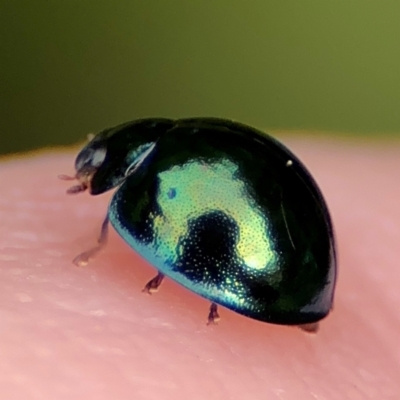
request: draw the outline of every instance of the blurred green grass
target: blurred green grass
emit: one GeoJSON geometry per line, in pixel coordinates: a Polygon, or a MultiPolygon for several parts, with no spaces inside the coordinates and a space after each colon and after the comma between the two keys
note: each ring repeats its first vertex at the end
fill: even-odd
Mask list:
{"type": "Polygon", "coordinates": [[[196,0],[153,1],[35,0],[0,0],[0,154],[46,146],[69,144],[83,139],[86,134],[129,120],[146,116],[216,116],[230,118],[270,130],[286,130],[344,132],[361,135],[395,134],[400,131],[400,116],[398,110],[400,103],[400,1],[345,0],[325,1],[298,0],[278,1],[261,0],[234,2],[226,0],[207,2],[196,0]]]}

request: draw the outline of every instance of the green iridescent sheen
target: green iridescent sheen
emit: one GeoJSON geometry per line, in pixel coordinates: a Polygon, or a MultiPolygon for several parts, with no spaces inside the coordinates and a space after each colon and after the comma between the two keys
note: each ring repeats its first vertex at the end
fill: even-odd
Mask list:
{"type": "Polygon", "coordinates": [[[158,201],[162,213],[154,219],[154,229],[158,232],[160,244],[160,253],[174,253],[173,263],[177,261],[179,249],[176,249],[176,244],[186,233],[188,229],[188,221],[215,209],[233,217],[239,227],[239,236],[235,251],[238,258],[249,268],[257,270],[268,269],[272,274],[278,271],[278,265],[275,259],[278,257],[268,236],[268,223],[255,204],[251,202],[242,180],[233,178],[238,172],[238,166],[227,160],[222,160],[218,163],[207,164],[197,161],[173,168],[158,175],[160,179],[158,201]],[[172,200],[168,195],[170,188],[174,188],[176,195],[172,200]]]}

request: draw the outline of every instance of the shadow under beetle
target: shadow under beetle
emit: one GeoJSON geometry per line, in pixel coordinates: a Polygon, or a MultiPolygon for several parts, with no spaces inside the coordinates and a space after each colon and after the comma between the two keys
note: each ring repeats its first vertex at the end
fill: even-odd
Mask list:
{"type": "Polygon", "coordinates": [[[150,118],[130,122],[105,130],[94,136],[78,155],[75,162],[76,175],[72,177],[61,175],[60,179],[77,179],[80,183],[67,190],[71,194],[87,190],[94,196],[114,188],[118,188],[113,196],[102,228],[98,246],[79,255],[73,262],[82,266],[106,244],[109,220],[121,237],[138,253],[158,270],[157,276],[148,282],[144,290],[150,293],[156,291],[165,276],[211,301],[208,321],[213,324],[218,318],[217,303],[245,316],[274,324],[297,325],[308,331],[316,331],[320,320],[328,314],[332,307],[336,276],[335,244],[331,220],[326,204],[314,180],[298,159],[279,142],[263,133],[240,123],[214,118],[196,118],[175,120],[150,118]]]}

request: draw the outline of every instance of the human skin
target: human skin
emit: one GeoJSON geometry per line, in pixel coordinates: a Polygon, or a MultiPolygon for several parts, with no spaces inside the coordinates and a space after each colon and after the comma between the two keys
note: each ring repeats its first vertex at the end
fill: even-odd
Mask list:
{"type": "Polygon", "coordinates": [[[250,400],[353,399],[400,399],[400,267],[400,216],[399,197],[400,143],[317,137],[283,137],[283,141],[303,160],[320,185],[332,214],[338,245],[338,281],[333,312],[321,322],[319,333],[312,335],[295,328],[257,322],[220,307],[221,322],[214,326],[206,326],[209,303],[166,278],[157,293],[150,296],[140,291],[156,271],[132,251],[111,228],[108,246],[85,267],[77,267],[71,263],[75,255],[94,246],[111,194],[92,197],[87,193],[71,196],[64,194],[70,183],[57,180],[57,174],[73,174],[73,162],[77,150],[54,151],[3,160],[0,165],[0,398],[7,400],[22,399],[65,400],[78,399],[115,400],[136,399],[208,399],[250,400]]]}

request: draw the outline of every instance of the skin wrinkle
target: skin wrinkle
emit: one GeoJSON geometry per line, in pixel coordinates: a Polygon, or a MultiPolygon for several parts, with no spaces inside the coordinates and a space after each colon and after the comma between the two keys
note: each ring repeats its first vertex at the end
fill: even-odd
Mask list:
{"type": "Polygon", "coordinates": [[[321,325],[320,332],[315,336],[306,334],[297,329],[260,323],[237,315],[221,307],[221,323],[214,327],[206,327],[207,302],[166,278],[158,293],[148,297],[141,290],[155,271],[144,262],[111,230],[108,246],[86,268],[77,268],[71,263],[74,256],[92,246],[99,232],[111,194],[95,197],[84,194],[72,197],[64,194],[68,184],[56,180],[57,173],[71,173],[75,153],[49,153],[0,162],[0,183],[2,190],[0,201],[0,313],[2,317],[0,355],[0,393],[7,393],[7,400],[24,398],[53,399],[89,398],[104,399],[187,399],[329,399],[396,399],[400,397],[399,294],[400,275],[398,271],[400,211],[397,204],[400,143],[365,143],[323,138],[286,138],[285,142],[305,163],[320,185],[331,210],[338,241],[339,275],[334,311],[321,325]]]}

